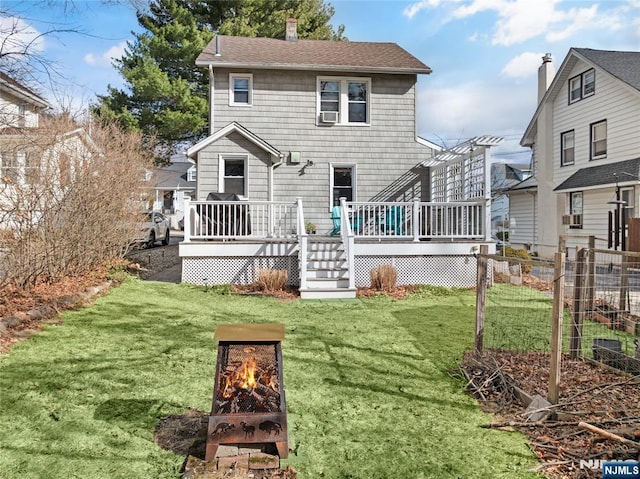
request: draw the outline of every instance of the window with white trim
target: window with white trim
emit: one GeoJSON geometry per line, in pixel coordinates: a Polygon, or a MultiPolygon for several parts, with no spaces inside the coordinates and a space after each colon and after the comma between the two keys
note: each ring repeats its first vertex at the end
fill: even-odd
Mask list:
{"type": "Polygon", "coordinates": [[[2,151],[0,154],[0,181],[4,183],[17,183],[19,179],[20,175],[19,166],[17,155],[14,151],[2,151]]]}
{"type": "Polygon", "coordinates": [[[196,168],[197,167],[193,166],[189,168],[187,172],[187,181],[192,182],[196,181],[197,176],[196,175],[196,168]]]}
{"type": "Polygon", "coordinates": [[[229,73],[229,106],[252,106],[252,91],[253,75],[244,73],[243,74],[235,73],[229,73]]]}
{"type": "Polygon", "coordinates": [[[234,193],[241,197],[245,197],[247,193],[247,187],[246,183],[247,175],[247,158],[242,156],[220,156],[220,170],[219,191],[225,193],[234,193]]]}
{"type": "Polygon", "coordinates": [[[569,79],[568,86],[569,104],[573,103],[592,95],[595,93],[595,69],[591,69],[569,79]]]}
{"type": "Polygon", "coordinates": [[[607,120],[603,120],[598,122],[591,124],[590,144],[590,160],[605,158],[606,157],[607,151],[607,120]]]}
{"type": "Polygon", "coordinates": [[[336,206],[340,204],[340,198],[345,197],[347,202],[355,201],[356,197],[356,182],[355,165],[330,165],[330,206],[336,206]]]}
{"type": "Polygon", "coordinates": [[[635,200],[634,187],[630,187],[626,188],[621,188],[620,192],[621,194],[621,200],[626,203],[622,205],[623,207],[623,214],[625,218],[625,224],[628,225],[629,223],[629,218],[633,218],[635,215],[635,200]]]}
{"type": "Polygon", "coordinates": [[[318,124],[329,123],[335,123],[343,125],[368,125],[370,121],[370,102],[371,78],[318,77],[317,90],[318,94],[317,105],[318,124]],[[334,117],[330,113],[336,113],[336,122],[327,120],[334,117]]]}
{"type": "Polygon", "coordinates": [[[583,194],[580,190],[579,192],[572,192],[569,194],[570,198],[570,216],[571,214],[570,228],[581,229],[583,224],[582,217],[583,219],[583,194]]]}
{"type": "Polygon", "coordinates": [[[573,165],[575,160],[575,130],[571,130],[561,134],[561,166],[573,165]]]}

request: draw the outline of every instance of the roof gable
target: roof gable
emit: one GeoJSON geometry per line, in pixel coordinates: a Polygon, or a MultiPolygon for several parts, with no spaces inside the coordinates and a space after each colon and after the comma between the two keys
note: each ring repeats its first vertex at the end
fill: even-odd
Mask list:
{"type": "Polygon", "coordinates": [[[537,131],[537,120],[544,105],[555,100],[564,89],[566,82],[569,78],[576,63],[580,60],[612,76],[640,95],[640,52],[632,52],[597,50],[582,48],[571,48],[538,106],[520,142],[521,146],[529,146],[534,142],[534,138],[537,131]]]}
{"type": "Polygon", "coordinates": [[[267,142],[237,122],[232,122],[208,137],[194,145],[187,150],[187,156],[191,158],[195,158],[198,152],[207,146],[214,143],[220,139],[227,136],[232,133],[238,133],[254,144],[275,157],[282,158],[283,154],[278,150],[267,142]]]}
{"type": "Polygon", "coordinates": [[[196,65],[260,69],[319,70],[358,72],[369,73],[378,72],[404,74],[432,73],[429,67],[395,43],[356,42],[324,40],[306,40],[288,41],[281,39],[240,37],[216,35],[196,60],[196,65]]]}

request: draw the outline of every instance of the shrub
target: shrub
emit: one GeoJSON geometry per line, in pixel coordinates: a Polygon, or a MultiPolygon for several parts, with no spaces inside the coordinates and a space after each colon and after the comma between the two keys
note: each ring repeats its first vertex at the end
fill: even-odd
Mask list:
{"type": "Polygon", "coordinates": [[[372,288],[386,292],[390,292],[394,290],[396,286],[397,276],[397,269],[393,266],[386,263],[375,268],[370,271],[371,285],[372,288]]]}
{"type": "Polygon", "coordinates": [[[288,274],[287,270],[271,269],[258,269],[257,278],[256,282],[258,289],[267,292],[283,291],[288,278],[288,274]]]}
{"type": "MultiPolygon", "coordinates": [[[[526,262],[521,263],[521,269],[524,274],[529,274],[532,270],[531,260],[532,258],[530,253],[524,249],[516,249],[509,247],[504,247],[504,256],[509,257],[517,258],[525,260],[530,262],[526,262]]],[[[511,264],[517,264],[515,263],[510,263],[511,264]]]]}

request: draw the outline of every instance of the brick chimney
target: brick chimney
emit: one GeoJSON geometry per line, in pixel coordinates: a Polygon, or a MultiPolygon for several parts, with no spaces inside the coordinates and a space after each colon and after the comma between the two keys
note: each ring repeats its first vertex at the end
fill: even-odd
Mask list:
{"type": "Polygon", "coordinates": [[[542,64],[538,70],[538,104],[541,102],[547,90],[551,84],[554,77],[555,73],[552,61],[551,53],[546,53],[542,58],[542,64]]]}
{"type": "Polygon", "coordinates": [[[286,41],[295,42],[297,41],[297,19],[293,18],[288,18],[286,21],[286,28],[285,39],[286,41]]]}

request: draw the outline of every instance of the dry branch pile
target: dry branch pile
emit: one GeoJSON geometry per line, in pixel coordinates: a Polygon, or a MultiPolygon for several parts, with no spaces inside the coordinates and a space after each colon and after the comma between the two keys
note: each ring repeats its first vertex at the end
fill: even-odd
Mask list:
{"type": "Polygon", "coordinates": [[[550,479],[600,477],[599,469],[580,468],[580,460],[640,460],[640,378],[634,378],[589,362],[563,357],[563,363],[559,404],[549,408],[558,415],[558,420],[534,422],[527,421],[526,406],[522,404],[516,386],[531,395],[537,394],[546,398],[549,373],[549,355],[544,353],[520,353],[500,351],[487,351],[479,359],[469,353],[460,366],[468,379],[468,389],[479,399],[486,410],[496,415],[496,422],[486,427],[510,429],[517,429],[529,437],[531,448],[543,464],[537,468],[550,479]]]}

